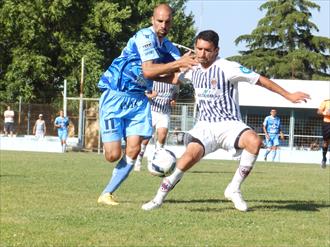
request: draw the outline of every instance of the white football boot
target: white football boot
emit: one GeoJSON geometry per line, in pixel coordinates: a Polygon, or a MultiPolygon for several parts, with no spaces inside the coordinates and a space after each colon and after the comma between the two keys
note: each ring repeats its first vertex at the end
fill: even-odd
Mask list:
{"type": "Polygon", "coordinates": [[[160,208],[162,204],[159,204],[152,200],[147,203],[143,204],[141,208],[146,211],[148,211],[159,208],[159,206],[160,208]]]}
{"type": "Polygon", "coordinates": [[[226,189],[224,193],[225,198],[233,202],[236,209],[244,212],[248,210],[248,208],[247,204],[244,200],[242,196],[241,192],[238,188],[238,190],[233,190],[229,184],[226,189]]]}

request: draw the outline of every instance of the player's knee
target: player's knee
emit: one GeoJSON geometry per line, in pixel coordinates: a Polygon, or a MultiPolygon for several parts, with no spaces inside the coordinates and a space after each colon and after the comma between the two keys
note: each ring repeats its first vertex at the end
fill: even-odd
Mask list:
{"type": "Polygon", "coordinates": [[[250,152],[256,154],[258,154],[260,149],[262,145],[262,141],[258,135],[256,134],[254,134],[250,136],[248,140],[247,146],[245,148],[250,152]]]}
{"type": "Polygon", "coordinates": [[[109,162],[114,162],[120,159],[121,155],[121,149],[120,152],[116,151],[117,150],[113,150],[111,151],[105,151],[104,155],[106,160],[109,162]]]}
{"type": "Polygon", "coordinates": [[[126,155],[132,158],[133,159],[137,158],[138,154],[139,154],[141,149],[141,145],[135,145],[133,146],[127,146],[126,149],[126,155]]]}

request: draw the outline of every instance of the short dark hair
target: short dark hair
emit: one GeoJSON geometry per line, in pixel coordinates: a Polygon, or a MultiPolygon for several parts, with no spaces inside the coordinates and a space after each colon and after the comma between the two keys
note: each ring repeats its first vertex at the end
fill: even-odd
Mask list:
{"type": "Polygon", "coordinates": [[[213,43],[215,48],[218,48],[219,38],[218,34],[215,31],[211,30],[204,30],[206,31],[202,31],[196,36],[195,40],[195,44],[198,42],[196,41],[200,39],[213,43]]]}

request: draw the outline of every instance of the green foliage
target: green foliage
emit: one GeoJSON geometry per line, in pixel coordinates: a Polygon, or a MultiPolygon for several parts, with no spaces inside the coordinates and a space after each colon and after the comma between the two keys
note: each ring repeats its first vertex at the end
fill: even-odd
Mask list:
{"type": "Polygon", "coordinates": [[[1,151],[0,188],[1,195],[0,206],[1,232],[0,236],[1,246],[85,246],[195,246],[276,247],[280,246],[319,247],[329,246],[329,215],[330,211],[329,170],[321,170],[319,165],[271,163],[258,162],[256,166],[242,187],[242,191],[252,211],[244,213],[235,210],[231,202],[224,199],[223,192],[237,168],[237,161],[203,160],[186,173],[181,181],[169,195],[161,208],[151,212],[144,212],[141,208],[142,204],[153,197],[160,185],[160,178],[151,176],[145,169],[146,160],[142,161],[144,170],[140,172],[132,172],[116,193],[121,205],[114,207],[97,204],[97,199],[109,179],[114,164],[105,163],[104,156],[90,153],[74,153],[70,152],[65,154],[1,151]]]}
{"type": "MultiPolygon", "coordinates": [[[[99,0],[86,0],[76,1],[72,0],[50,1],[33,0],[29,1],[11,0],[2,0],[0,4],[0,101],[15,102],[21,95],[24,102],[30,102],[47,103],[52,102],[61,96],[63,80],[68,79],[68,96],[78,96],[80,92],[81,58],[85,57],[85,73],[83,93],[85,97],[99,97],[97,83],[101,74],[110,64],[113,59],[120,54],[121,50],[126,44],[127,40],[140,28],[149,26],[153,8],[157,4],[165,1],[153,0],[117,0],[113,1],[99,0]]],[[[176,11],[172,31],[170,37],[176,42],[187,45],[191,45],[195,32],[193,28],[193,16],[184,14],[184,5],[187,0],[168,0],[176,11]]]]}
{"type": "Polygon", "coordinates": [[[243,64],[248,67],[252,68],[257,72],[272,78],[281,78],[286,79],[291,78],[311,80],[311,79],[320,80],[330,80],[330,39],[326,37],[315,36],[311,33],[318,30],[317,26],[309,20],[312,16],[309,9],[321,9],[318,5],[308,0],[270,0],[260,5],[260,10],[267,10],[266,15],[258,22],[258,26],[249,34],[239,36],[234,43],[246,42],[247,46],[249,50],[240,52],[242,56],[236,56],[229,58],[243,64]]]}

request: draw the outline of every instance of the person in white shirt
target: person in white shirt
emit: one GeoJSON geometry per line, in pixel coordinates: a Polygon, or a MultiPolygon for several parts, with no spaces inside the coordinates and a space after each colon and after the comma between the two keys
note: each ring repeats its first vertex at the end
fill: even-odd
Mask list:
{"type": "Polygon", "coordinates": [[[33,130],[33,134],[35,135],[37,139],[43,139],[46,133],[46,124],[43,118],[43,114],[39,114],[39,119],[36,120],[33,130]]]}
{"type": "Polygon", "coordinates": [[[15,116],[13,109],[12,111],[10,106],[7,106],[7,110],[4,113],[4,128],[5,136],[8,136],[9,133],[11,137],[13,136],[14,124],[14,114],[15,116]]]}
{"type": "Polygon", "coordinates": [[[240,189],[241,185],[251,171],[257,158],[262,142],[255,131],[253,130],[242,121],[237,98],[238,94],[238,83],[242,81],[261,86],[281,95],[286,99],[294,103],[305,101],[311,97],[307,94],[300,92],[291,93],[282,88],[273,81],[250,70],[235,62],[232,62],[218,57],[219,49],[218,44],[219,38],[217,33],[211,30],[207,30],[199,33],[195,40],[195,47],[196,59],[200,64],[179,75],[179,81],[184,82],[186,81],[191,82],[195,90],[196,102],[198,111],[197,122],[193,128],[185,136],[186,149],[184,153],[177,161],[176,167],[173,173],[169,176],[163,179],[155,197],[150,201],[142,206],[142,210],[151,210],[160,207],[168,194],[181,179],[186,171],[188,170],[206,155],[219,149],[223,149],[233,153],[233,155],[240,155],[240,160],[239,165],[231,181],[225,190],[224,194],[226,198],[234,203],[234,207],[240,211],[248,211],[248,206],[242,196],[240,189]]]}

